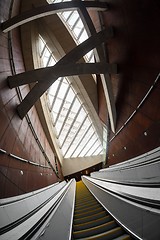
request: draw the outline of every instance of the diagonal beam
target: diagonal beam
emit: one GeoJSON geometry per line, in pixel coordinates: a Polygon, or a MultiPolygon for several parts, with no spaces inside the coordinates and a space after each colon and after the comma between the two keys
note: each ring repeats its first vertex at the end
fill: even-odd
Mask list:
{"type": "MultiPolygon", "coordinates": [[[[7,32],[17,27],[34,20],[39,18],[47,16],[58,13],[58,12],[65,11],[77,10],[80,6],[81,5],[79,1],[66,1],[68,2],[63,2],[59,3],[51,4],[46,5],[35,8],[32,9],[10,19],[2,23],[1,26],[2,31],[6,33],[7,32]]],[[[83,4],[85,8],[93,8],[98,11],[102,11],[107,10],[108,6],[106,2],[88,1],[83,1],[83,4]]]]}
{"type": "MultiPolygon", "coordinates": [[[[104,73],[106,74],[101,74],[101,79],[103,87],[107,105],[110,122],[112,131],[115,132],[116,120],[116,110],[113,92],[111,84],[110,77],[108,73],[104,73]]],[[[91,19],[89,14],[86,8],[84,7],[83,2],[79,1],[80,3],[80,9],[79,13],[85,26],[87,30],[88,35],[90,36],[95,34],[96,30],[91,19]]],[[[96,62],[106,62],[106,57],[105,59],[104,51],[102,45],[98,45],[95,51],[96,62]]]]}
{"type": "MultiPolygon", "coordinates": [[[[87,28],[89,34],[90,32],[90,35],[97,33],[96,32],[95,28],[86,8],[94,8],[94,9],[99,11],[103,11],[108,9],[108,7],[107,3],[103,2],[87,1],[71,1],[69,2],[64,2],[53,4],[51,4],[35,8],[32,9],[12,18],[5,22],[1,24],[1,28],[3,32],[7,32],[23,24],[34,20],[42,17],[47,16],[63,11],[78,9],[80,10],[79,12],[83,19],[83,23],[84,21],[87,28]]],[[[116,111],[113,94],[108,72],[105,74],[101,75],[102,82],[105,94],[107,104],[108,108],[109,116],[111,124],[111,128],[113,132],[115,132],[116,116],[116,111]]],[[[97,47],[97,51],[99,60],[98,61],[102,62],[104,61],[104,57],[102,57],[102,47],[97,47]]],[[[41,88],[40,85],[39,88],[41,88]]]]}
{"type": "Polygon", "coordinates": [[[117,73],[116,68],[117,70],[116,64],[98,63],[73,63],[75,64],[58,65],[57,67],[51,66],[53,67],[48,67],[37,69],[11,76],[8,77],[8,83],[10,88],[12,88],[20,86],[25,84],[29,84],[35,82],[45,82],[48,77],[56,78],[63,77],[78,75],[87,74],[92,74],[111,73],[117,73]],[[41,77],[44,76],[43,78],[41,77]]]}
{"type": "MultiPolygon", "coordinates": [[[[56,67],[62,66],[68,63],[68,62],[73,63],[77,62],[77,61],[94,48],[103,43],[108,41],[113,35],[113,31],[112,27],[107,29],[103,30],[98,33],[96,33],[79,45],[77,46],[64,56],[58,63],[54,65],[52,70],[56,69],[56,67]]],[[[31,90],[23,100],[17,108],[20,118],[23,118],[30,109],[35,103],[51,85],[55,82],[57,78],[52,76],[52,74],[46,77],[45,73],[44,75],[40,77],[47,80],[44,82],[39,79],[39,81],[31,90]]]]}

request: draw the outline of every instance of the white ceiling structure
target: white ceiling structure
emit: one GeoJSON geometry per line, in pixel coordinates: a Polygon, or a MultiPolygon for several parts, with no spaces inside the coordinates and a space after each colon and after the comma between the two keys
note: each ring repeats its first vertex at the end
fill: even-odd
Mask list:
{"type": "MultiPolygon", "coordinates": [[[[68,78],[62,77],[57,79],[47,91],[48,105],[56,132],[56,137],[59,142],[59,147],[64,158],[70,158],[83,157],[94,156],[103,154],[103,145],[99,138],[89,113],[85,108],[83,103],[76,92],[68,78]]],[[[52,52],[47,45],[43,38],[39,34],[39,53],[44,67],[52,66],[56,64],[56,60],[52,52]]],[[[85,60],[93,61],[94,57],[93,52],[85,56],[85,60]]]]}
{"type": "MultiPolygon", "coordinates": [[[[64,77],[61,77],[50,87],[47,93],[48,99],[48,105],[56,132],[56,136],[59,141],[59,147],[64,158],[71,158],[92,156],[101,155],[104,153],[103,148],[103,144],[99,138],[89,113],[85,108],[79,97],[68,78],[64,77]]],[[[87,39],[88,35],[80,16],[77,10],[72,11],[63,11],[57,14],[66,27],[73,38],[77,45],[81,43],[87,39]]],[[[57,61],[53,55],[47,44],[41,36],[39,36],[39,42],[40,56],[42,60],[44,67],[51,66],[55,65],[57,61]]],[[[84,61],[90,63],[95,61],[94,54],[93,50],[84,56],[84,61]]],[[[52,0],[48,3],[55,3],[62,2],[62,0],[52,0]]]]}

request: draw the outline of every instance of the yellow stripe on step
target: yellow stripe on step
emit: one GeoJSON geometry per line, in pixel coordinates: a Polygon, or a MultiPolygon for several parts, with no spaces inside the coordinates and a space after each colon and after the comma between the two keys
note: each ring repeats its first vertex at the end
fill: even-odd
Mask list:
{"type": "Polygon", "coordinates": [[[117,232],[122,230],[121,227],[116,227],[118,228],[115,228],[106,232],[98,234],[94,236],[88,237],[83,238],[83,240],[94,240],[101,239],[103,237],[108,237],[113,234],[116,234],[117,232]]]}
{"type": "Polygon", "coordinates": [[[105,219],[107,219],[112,218],[108,215],[104,216],[106,217],[99,218],[96,220],[89,221],[85,223],[78,224],[74,224],[75,227],[78,227],[91,224],[93,221],[95,223],[99,221],[105,219]]]}
{"type": "Polygon", "coordinates": [[[91,215],[93,216],[88,216],[76,219],[74,219],[75,221],[78,220],[84,221],[82,220],[85,219],[92,217],[97,217],[102,214],[103,214],[107,215],[105,214],[106,212],[105,211],[101,211],[101,212],[91,215]]]}
{"type": "Polygon", "coordinates": [[[95,230],[100,229],[104,227],[106,227],[113,224],[115,221],[114,220],[107,223],[102,224],[94,227],[82,230],[75,232],[73,232],[74,236],[78,235],[76,234],[91,232],[95,230]]]}
{"type": "Polygon", "coordinates": [[[73,216],[77,218],[79,216],[80,218],[80,216],[85,214],[92,215],[92,213],[99,211],[99,212],[104,211],[102,207],[101,206],[94,209],[89,211],[85,211],[80,213],[77,213],[73,216]]]}

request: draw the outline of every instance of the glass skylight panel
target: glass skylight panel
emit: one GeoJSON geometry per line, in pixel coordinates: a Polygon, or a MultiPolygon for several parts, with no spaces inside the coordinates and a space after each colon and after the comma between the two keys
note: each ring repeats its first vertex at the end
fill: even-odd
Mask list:
{"type": "Polygon", "coordinates": [[[72,11],[67,11],[60,13],[63,14],[64,19],[67,20],[72,13],[72,11]]]}
{"type": "Polygon", "coordinates": [[[83,24],[81,19],[79,18],[78,22],[77,23],[73,29],[73,31],[75,34],[78,40],[78,38],[79,34],[80,36],[81,31],[83,31],[83,24]]]}
{"type": "Polygon", "coordinates": [[[103,154],[103,150],[101,146],[101,144],[100,142],[98,147],[93,154],[96,155],[103,154]]]}
{"type": "Polygon", "coordinates": [[[90,148],[89,140],[90,136],[94,134],[93,131],[93,129],[88,127],[86,128],[89,129],[83,136],[83,137],[79,143],[79,145],[73,154],[73,157],[76,157],[82,150],[85,146],[89,146],[90,148]]]}
{"type": "Polygon", "coordinates": [[[48,91],[48,95],[47,93],[48,98],[49,102],[48,100],[49,110],[51,111],[53,107],[55,100],[55,95],[57,91],[57,88],[59,84],[59,83],[58,79],[56,82],[55,80],[55,84],[54,82],[55,86],[54,88],[52,84],[48,91]]]}
{"type": "MultiPolygon", "coordinates": [[[[77,10],[72,10],[74,11],[64,11],[60,13],[58,13],[58,15],[62,21],[67,27],[67,29],[69,29],[72,36],[76,42],[77,44],[81,43],[87,39],[88,37],[88,35],[84,25],[79,14],[77,10]]],[[[90,58],[86,55],[84,58],[86,62],[95,62],[95,60],[93,56],[90,58]]],[[[64,2],[68,0],[48,0],[48,3],[51,3],[64,2]]],[[[93,54],[93,49],[92,52],[93,54]]]]}
{"type": "Polygon", "coordinates": [[[56,61],[52,58],[54,57],[51,57],[47,65],[48,67],[51,66],[55,65],[56,63],[56,61]]]}
{"type": "Polygon", "coordinates": [[[71,104],[75,96],[75,94],[72,88],[70,88],[68,94],[66,98],[65,105],[66,108],[68,105],[69,104],[71,104]]]}
{"type": "Polygon", "coordinates": [[[42,55],[43,66],[47,66],[48,61],[51,53],[49,52],[47,48],[46,47],[42,55]]]}
{"type": "Polygon", "coordinates": [[[76,23],[78,18],[79,18],[78,12],[77,11],[73,11],[70,17],[69,17],[67,22],[71,29],[72,29],[75,24],[76,23]]]}
{"type": "MultiPolygon", "coordinates": [[[[82,156],[88,156],[93,154],[95,155],[101,151],[103,146],[100,146],[100,142],[96,132],[93,126],[88,114],[79,98],[68,79],[64,77],[60,77],[54,82],[47,92],[48,100],[48,105],[56,132],[57,136],[59,140],[61,150],[65,158],[82,156]]],[[[40,45],[39,50],[42,61],[45,66],[53,66],[56,62],[52,53],[45,42],[40,35],[40,45]]],[[[92,52],[87,53],[90,59],[92,55],[92,52]]]]}
{"type": "MultiPolygon", "coordinates": [[[[81,150],[78,154],[79,157],[86,156],[87,156],[86,152],[87,153],[92,146],[90,142],[91,141],[89,138],[89,144],[85,144],[85,141],[81,147],[81,150]]],[[[92,133],[92,138],[94,134],[95,133],[92,133]]],[[[92,156],[90,155],[88,155],[88,156],[92,156]]]]}
{"type": "Polygon", "coordinates": [[[39,37],[39,48],[40,56],[42,56],[42,53],[45,47],[45,42],[41,39],[43,38],[39,37]]]}
{"type": "Polygon", "coordinates": [[[48,101],[49,109],[51,110],[53,99],[54,101],[54,96],[52,94],[48,94],[48,101]]]}
{"type": "Polygon", "coordinates": [[[63,122],[64,121],[61,120],[57,121],[57,122],[55,126],[57,131],[57,135],[58,134],[62,126],[63,122]]]}
{"type": "Polygon", "coordinates": [[[64,96],[67,90],[68,86],[66,86],[66,85],[62,80],[62,83],[58,92],[58,96],[57,97],[62,99],[64,96]]]}
{"type": "Polygon", "coordinates": [[[54,107],[54,112],[56,112],[58,114],[62,101],[63,100],[57,97],[54,104],[56,107],[54,107]]]}
{"type": "Polygon", "coordinates": [[[64,155],[65,156],[67,157],[68,155],[71,156],[71,155],[75,150],[77,146],[78,146],[81,141],[83,135],[86,127],[85,125],[86,123],[87,115],[86,115],[81,123],[78,128],[73,126],[72,129],[72,131],[74,135],[72,139],[72,141],[68,147],[68,149],[66,149],[66,151],[64,155]]]}
{"type": "Polygon", "coordinates": [[[88,152],[87,154],[90,156],[91,154],[92,156],[95,151],[95,149],[97,149],[99,145],[99,142],[97,138],[96,137],[92,146],[88,152]]]}

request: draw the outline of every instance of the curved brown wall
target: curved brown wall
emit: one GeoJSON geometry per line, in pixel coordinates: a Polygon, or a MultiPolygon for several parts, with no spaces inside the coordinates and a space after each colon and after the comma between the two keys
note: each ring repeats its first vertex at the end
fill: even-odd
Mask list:
{"type": "MultiPolygon", "coordinates": [[[[116,102],[117,115],[116,136],[112,132],[110,135],[109,152],[108,165],[120,162],[142,154],[159,146],[160,142],[160,113],[159,109],[160,105],[160,81],[157,82],[144,102],[138,110],[138,106],[147,93],[154,82],[160,70],[160,30],[159,26],[160,20],[160,6],[159,1],[143,0],[127,1],[129,0],[112,0],[107,1],[109,5],[109,10],[103,13],[104,26],[113,26],[115,31],[115,35],[113,39],[109,41],[107,46],[109,59],[109,63],[117,63],[118,65],[119,74],[111,77],[114,94],[116,102]],[[137,108],[137,112],[118,134],[117,133],[131,115],[137,108]],[[146,131],[147,136],[143,135],[146,131]]],[[[106,118],[102,108],[105,112],[105,106],[100,105],[100,116],[106,123],[106,118]]],[[[100,88],[99,87],[100,102],[103,104],[100,88]]]]}
{"type": "MultiPolygon", "coordinates": [[[[11,43],[13,56],[10,55],[11,52],[8,47],[9,41],[8,34],[0,33],[0,110],[0,149],[5,150],[5,153],[0,152],[0,198],[3,198],[18,195],[44,187],[56,182],[59,180],[55,173],[50,169],[47,161],[38,144],[37,143],[39,142],[48,158],[55,169],[56,169],[55,163],[54,154],[50,146],[44,133],[35,108],[34,108],[28,113],[31,124],[25,118],[22,120],[17,116],[16,107],[20,101],[16,89],[9,89],[7,82],[7,77],[14,74],[14,67],[15,69],[15,73],[19,73],[24,71],[23,59],[21,51],[20,37],[19,30],[17,29],[11,32],[11,43]],[[21,158],[29,160],[37,164],[40,164],[47,167],[42,167],[18,160],[8,154],[13,154],[21,158]],[[31,125],[32,125],[37,137],[34,136],[31,130],[31,125]]],[[[1,19],[5,20],[8,19],[9,13],[9,9],[11,1],[5,0],[0,2],[1,15],[1,19]]],[[[12,14],[14,15],[18,14],[20,1],[16,0],[14,3],[12,10],[12,14]]],[[[28,86],[24,86],[19,89],[23,97],[29,92],[28,86]]],[[[57,167],[62,178],[59,162],[57,162],[57,167]]]]}

